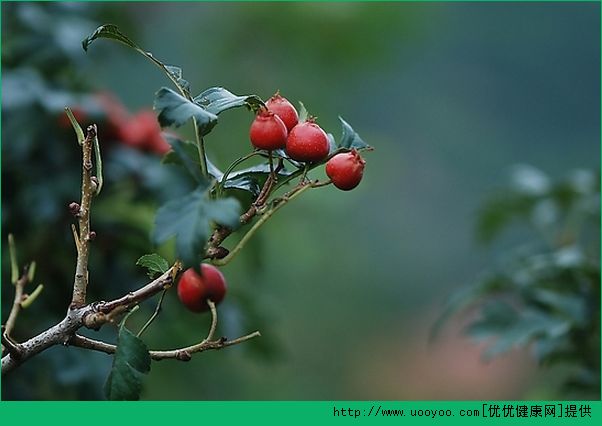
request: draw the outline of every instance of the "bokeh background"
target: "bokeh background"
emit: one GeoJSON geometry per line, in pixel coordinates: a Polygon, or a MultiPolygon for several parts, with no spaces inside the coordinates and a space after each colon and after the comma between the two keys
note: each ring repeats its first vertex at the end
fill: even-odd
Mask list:
{"type": "MultiPolygon", "coordinates": [[[[92,222],[97,233],[90,264],[91,298],[110,299],[145,282],[145,273],[133,265],[139,256],[155,250],[149,240],[155,208],[162,202],[188,189],[188,181],[176,168],[159,164],[165,147],[136,135],[136,127],[152,107],[154,92],[170,82],[140,55],[112,42],[98,41],[84,54],[80,41],[102,23],[113,23],[164,62],[181,66],[195,93],[212,86],[223,86],[238,94],[255,93],[265,99],[278,89],[291,101],[302,101],[325,129],[339,135],[339,113],[377,150],[366,154],[367,167],[362,185],[347,194],[330,187],[310,193],[281,211],[225,271],[231,291],[221,307],[220,333],[230,337],[259,329],[264,337],[235,348],[195,356],[191,362],[154,362],[143,392],[143,399],[490,399],[569,398],[558,385],[566,374],[566,367],[540,368],[526,347],[511,350],[489,361],[481,355],[487,343],[476,343],[461,332],[472,312],[452,316],[434,341],[428,337],[447,300],[516,245],[537,238],[526,226],[514,228],[487,246],[474,239],[479,210],[489,196],[507,185],[509,173],[516,164],[533,165],[554,181],[577,169],[598,173],[600,154],[600,12],[598,3],[517,4],[429,3],[2,3],[2,317],[5,321],[12,299],[5,242],[9,231],[15,235],[20,261],[37,260],[37,277],[46,287],[39,299],[21,315],[13,336],[22,340],[62,319],[69,298],[75,255],[66,205],[79,197],[79,149],[60,111],[66,104],[76,107],[83,123],[100,122],[105,162],[105,190],[95,203],[92,222]],[[112,115],[137,123],[130,132],[115,132],[112,115]]],[[[43,353],[1,381],[3,399],[98,399],[112,362],[110,356],[57,346],[43,353]]],[[[167,348],[191,344],[204,336],[208,319],[185,311],[171,290],[160,318],[145,335],[150,347],[167,348]]],[[[252,117],[246,110],[226,112],[207,142],[211,159],[221,167],[250,150],[247,133],[252,117]]],[[[132,328],[142,324],[154,307],[151,301],[131,320],[132,328]]],[[[114,340],[115,330],[107,327],[93,336],[114,340]]],[[[594,247],[599,247],[599,228],[593,228],[594,247]]],[[[170,247],[162,247],[161,254],[173,256],[170,247]]]]}

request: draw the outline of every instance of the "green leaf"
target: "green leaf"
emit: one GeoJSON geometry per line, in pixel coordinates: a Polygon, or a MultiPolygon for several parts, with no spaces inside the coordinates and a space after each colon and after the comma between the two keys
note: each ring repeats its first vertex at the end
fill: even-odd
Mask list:
{"type": "Polygon", "coordinates": [[[162,127],[170,126],[179,127],[191,119],[195,118],[202,136],[208,134],[217,122],[217,116],[209,112],[199,105],[189,100],[170,89],[163,87],[155,94],[154,108],[158,113],[158,121],[162,127]]]}
{"type": "MultiPolygon", "coordinates": [[[[259,195],[262,187],[270,172],[269,164],[261,164],[230,173],[224,185],[224,189],[235,189],[244,190],[250,192],[255,196],[259,195]]],[[[283,168],[278,172],[278,176],[283,177],[289,176],[294,173],[283,168]]]]}
{"type": "Polygon", "coordinates": [[[476,229],[476,235],[478,240],[483,243],[490,243],[496,237],[516,218],[527,216],[537,201],[535,198],[506,191],[496,195],[483,205],[478,213],[476,229]]]}
{"type": "Polygon", "coordinates": [[[485,358],[489,359],[508,350],[526,345],[535,339],[543,337],[546,338],[558,338],[566,334],[570,328],[570,323],[566,320],[551,316],[541,311],[533,309],[528,309],[521,312],[517,319],[507,327],[497,333],[498,337],[494,344],[487,348],[484,354],[485,358]]]}
{"type": "Polygon", "coordinates": [[[184,263],[186,267],[193,266],[199,262],[204,247],[210,235],[213,222],[235,229],[239,224],[240,206],[237,200],[230,198],[214,200],[209,199],[207,195],[208,185],[203,184],[196,190],[184,196],[168,202],[157,210],[153,238],[156,243],[162,243],[175,235],[177,255],[184,263]]]}
{"type": "Polygon", "coordinates": [[[306,121],[309,115],[307,110],[305,106],[302,102],[299,102],[299,113],[298,111],[299,117],[299,122],[302,123],[306,121]]]}
{"type": "Polygon", "coordinates": [[[165,138],[172,148],[172,151],[168,153],[173,153],[171,158],[166,161],[167,156],[163,159],[164,164],[168,162],[176,163],[182,165],[194,179],[198,183],[202,182],[203,178],[200,169],[200,164],[197,146],[191,142],[185,142],[172,136],[169,136],[165,138]]]}
{"type": "MultiPolygon", "coordinates": [[[[305,167],[305,163],[302,163],[292,159],[286,152],[284,149],[280,149],[272,151],[273,156],[276,158],[282,158],[284,159],[299,169],[303,169],[305,167]]],[[[266,150],[265,152],[265,156],[262,152],[262,156],[268,157],[268,154],[266,150]]]]}
{"type": "Polygon", "coordinates": [[[194,98],[194,102],[202,106],[209,112],[217,115],[226,110],[238,107],[245,106],[254,111],[257,111],[265,103],[256,95],[251,95],[239,96],[234,94],[222,87],[213,87],[204,91],[194,98]]]}
{"type": "Polygon", "coordinates": [[[137,260],[136,265],[140,266],[147,269],[148,276],[152,279],[156,276],[164,273],[169,269],[169,265],[168,261],[159,255],[155,253],[151,254],[144,255],[137,260]]]}
{"type": "Polygon", "coordinates": [[[334,137],[331,133],[327,133],[327,135],[329,146],[329,155],[332,155],[338,148],[334,137]]]}
{"type": "Polygon", "coordinates": [[[338,146],[342,148],[353,149],[351,148],[359,149],[363,149],[370,148],[370,145],[364,142],[348,123],[341,117],[339,115],[339,120],[341,121],[343,132],[342,138],[338,146]]]}
{"type": "Polygon", "coordinates": [[[131,333],[124,325],[124,320],[120,326],[116,351],[114,355],[112,367],[104,388],[106,398],[110,400],[138,400],[142,387],[142,381],[145,375],[150,371],[151,363],[151,358],[147,347],[144,342],[131,333]]]}
{"type": "Polygon", "coordinates": [[[166,65],[154,57],[151,53],[144,50],[121,32],[117,26],[113,24],[106,24],[99,27],[91,34],[82,41],[82,48],[87,52],[88,48],[93,41],[100,38],[104,38],[120,42],[133,49],[148,59],[161,69],[183,94],[190,98],[189,83],[182,78],[182,70],[178,67],[170,65],[166,65]]]}

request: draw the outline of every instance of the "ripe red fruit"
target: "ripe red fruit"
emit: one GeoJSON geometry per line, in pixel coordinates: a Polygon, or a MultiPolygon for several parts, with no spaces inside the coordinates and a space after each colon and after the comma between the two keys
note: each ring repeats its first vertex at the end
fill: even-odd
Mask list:
{"type": "Polygon", "coordinates": [[[266,106],[269,110],[275,114],[282,120],[286,127],[288,132],[298,124],[299,118],[298,113],[294,107],[287,99],[283,97],[277,92],[266,102],[266,106]]]}
{"type": "Polygon", "coordinates": [[[287,133],[287,128],[281,119],[271,111],[262,108],[251,125],[249,134],[252,145],[259,149],[270,150],[274,150],[282,148],[286,145],[287,133]]]}
{"type": "Polygon", "coordinates": [[[365,165],[365,161],[356,150],[352,150],[351,152],[338,154],[331,158],[326,164],[326,173],[336,187],[346,191],[355,188],[360,182],[362,178],[365,165]]]}
{"type": "Polygon", "coordinates": [[[328,138],[325,132],[310,118],[308,121],[296,125],[291,131],[288,136],[286,144],[286,152],[294,160],[305,162],[317,162],[325,158],[329,152],[329,145],[328,138]]]}
{"type": "Polygon", "coordinates": [[[181,302],[190,310],[194,312],[202,312],[210,310],[207,300],[210,300],[216,304],[222,301],[226,292],[226,282],[222,273],[215,267],[209,264],[202,263],[201,266],[201,273],[200,275],[192,268],[187,269],[182,275],[178,283],[177,290],[178,296],[181,302]]]}

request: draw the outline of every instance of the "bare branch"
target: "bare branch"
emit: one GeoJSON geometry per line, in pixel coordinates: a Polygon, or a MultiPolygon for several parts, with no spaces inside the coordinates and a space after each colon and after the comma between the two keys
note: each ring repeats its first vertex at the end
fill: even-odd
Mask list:
{"type": "MultiPolygon", "coordinates": [[[[153,350],[149,351],[150,355],[153,360],[175,359],[176,360],[186,361],[190,360],[192,355],[210,350],[218,350],[229,346],[233,346],[262,335],[257,331],[247,335],[231,340],[224,338],[208,341],[203,341],[193,346],[170,350],[153,350]]],[[[70,345],[82,348],[106,353],[107,354],[114,354],[117,348],[115,345],[76,334],[69,342],[70,345]]]]}
{"type": "Polygon", "coordinates": [[[20,356],[16,357],[10,353],[1,358],[1,366],[2,376],[10,372],[27,360],[35,355],[52,346],[66,343],[71,335],[77,330],[83,326],[84,318],[93,313],[95,308],[92,304],[81,308],[69,310],[65,318],[60,322],[34,337],[18,345],[21,350],[20,356]]]}
{"type": "Polygon", "coordinates": [[[106,323],[112,321],[116,316],[121,314],[134,305],[152,296],[173,283],[177,274],[181,269],[181,264],[177,263],[159,277],[141,288],[122,297],[109,302],[95,302],[80,308],[70,307],[65,318],[59,323],[18,345],[20,349],[20,356],[14,356],[10,352],[2,358],[2,376],[13,370],[28,359],[52,346],[60,344],[67,344],[81,327],[99,328],[106,323]]]}
{"type": "Polygon", "coordinates": [[[82,174],[81,197],[80,208],[78,217],[79,233],[74,233],[75,244],[79,243],[71,306],[73,308],[79,308],[85,305],[86,301],[86,293],[88,282],[89,235],[90,231],[90,211],[92,199],[95,194],[98,186],[92,182],[92,149],[97,137],[97,129],[96,125],[92,125],[87,128],[87,133],[82,145],[82,174]]]}
{"type": "Polygon", "coordinates": [[[4,325],[6,333],[10,335],[15,325],[18,316],[21,309],[21,302],[23,298],[24,288],[28,281],[27,278],[27,274],[25,274],[16,281],[15,286],[15,291],[13,303],[12,307],[10,311],[8,319],[4,325]]]}
{"type": "Polygon", "coordinates": [[[159,277],[139,289],[129,293],[117,299],[107,302],[102,302],[98,303],[97,308],[98,312],[107,314],[116,309],[122,307],[128,308],[136,304],[153,296],[173,284],[175,277],[181,270],[181,263],[177,263],[159,277]]]}

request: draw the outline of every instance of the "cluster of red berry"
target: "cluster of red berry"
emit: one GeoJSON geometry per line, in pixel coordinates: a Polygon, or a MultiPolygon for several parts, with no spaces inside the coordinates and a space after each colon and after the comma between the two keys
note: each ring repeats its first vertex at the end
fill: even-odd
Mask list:
{"type": "MultiPolygon", "coordinates": [[[[330,148],[327,134],[315,121],[314,117],[309,117],[305,122],[299,122],[299,116],[295,108],[287,99],[277,93],[265,103],[265,108],[261,108],[250,128],[250,138],[252,145],[256,148],[270,151],[280,149],[284,149],[288,156],[294,160],[302,162],[313,163],[323,160],[329,155],[330,148]]],[[[348,153],[341,153],[334,156],[327,162],[326,169],[327,174],[337,188],[344,190],[350,190],[356,187],[362,179],[365,162],[358,152],[354,150],[348,153]]]]}
{"type": "MultiPolygon", "coordinates": [[[[328,136],[312,117],[300,123],[298,112],[287,99],[277,93],[266,102],[265,107],[260,109],[250,128],[249,134],[252,145],[258,149],[270,151],[283,149],[291,159],[306,163],[316,163],[327,158],[330,151],[328,136]]],[[[182,303],[193,312],[204,312],[209,310],[208,300],[218,303],[224,298],[226,290],[226,282],[222,273],[215,267],[209,264],[200,264],[201,275],[192,268],[185,271],[178,282],[178,296],[182,303]]],[[[342,190],[350,190],[356,187],[362,179],[365,162],[356,149],[349,152],[336,154],[326,162],[325,172],[336,187],[342,190]]]]}

